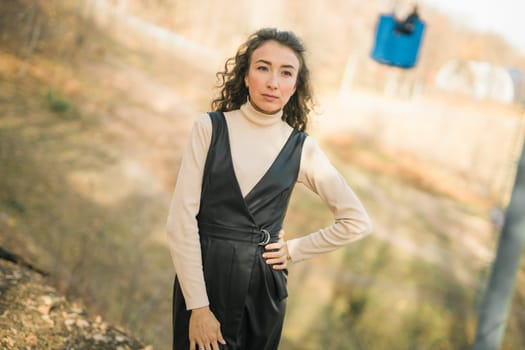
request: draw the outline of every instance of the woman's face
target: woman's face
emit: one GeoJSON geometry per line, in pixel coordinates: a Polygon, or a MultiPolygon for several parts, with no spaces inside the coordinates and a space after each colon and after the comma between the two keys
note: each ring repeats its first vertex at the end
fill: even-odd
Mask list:
{"type": "Polygon", "coordinates": [[[298,59],[293,50],[272,40],[262,44],[254,50],[251,56],[248,72],[245,78],[245,83],[248,88],[251,102],[254,107],[262,112],[270,114],[275,113],[282,109],[296,90],[296,85],[300,64],[298,59]]]}

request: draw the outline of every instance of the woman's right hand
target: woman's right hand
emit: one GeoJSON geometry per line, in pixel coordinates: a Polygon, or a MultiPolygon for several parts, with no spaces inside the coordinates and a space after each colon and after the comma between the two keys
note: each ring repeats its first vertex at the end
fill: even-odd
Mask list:
{"type": "Polygon", "coordinates": [[[225,346],[226,343],[222,335],[220,328],[220,324],[211,311],[208,306],[200,308],[194,309],[191,312],[189,327],[190,350],[219,350],[218,342],[225,346]]]}

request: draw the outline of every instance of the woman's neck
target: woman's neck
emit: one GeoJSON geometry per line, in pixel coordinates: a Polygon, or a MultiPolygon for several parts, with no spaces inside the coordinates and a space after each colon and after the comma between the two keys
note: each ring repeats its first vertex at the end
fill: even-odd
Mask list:
{"type": "Polygon", "coordinates": [[[283,113],[282,109],[274,113],[269,114],[264,112],[257,108],[248,100],[245,104],[240,107],[240,109],[244,117],[253,123],[262,126],[267,126],[272,125],[280,121],[283,113]]]}

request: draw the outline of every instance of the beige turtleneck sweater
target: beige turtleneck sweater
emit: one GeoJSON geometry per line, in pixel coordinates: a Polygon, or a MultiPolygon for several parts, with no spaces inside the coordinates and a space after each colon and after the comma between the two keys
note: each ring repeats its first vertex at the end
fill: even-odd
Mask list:
{"type": "MultiPolygon", "coordinates": [[[[208,114],[203,114],[196,119],[186,148],[183,155],[169,212],[167,223],[168,242],[175,268],[188,310],[209,305],[204,281],[198,227],[196,217],[199,210],[203,171],[208,150],[211,141],[212,125],[208,114]]],[[[371,222],[362,204],[343,178],[330,162],[312,137],[307,137],[303,146],[298,181],[317,194],[332,212],[334,217],[334,224],[287,242],[291,262],[297,262],[332,250],[361,238],[371,232],[371,222]]],[[[284,145],[292,131],[291,127],[281,119],[282,111],[272,115],[257,112],[250,103],[246,103],[238,110],[225,113],[235,174],[243,195],[247,195],[271,165],[284,145]]]]}

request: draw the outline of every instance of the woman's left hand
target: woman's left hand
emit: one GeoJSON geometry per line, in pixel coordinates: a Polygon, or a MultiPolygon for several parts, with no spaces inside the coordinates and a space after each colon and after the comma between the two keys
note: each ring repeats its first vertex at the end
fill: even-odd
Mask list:
{"type": "Polygon", "coordinates": [[[287,243],[284,239],[284,230],[279,230],[279,238],[278,242],[267,244],[265,247],[266,252],[262,255],[266,260],[266,264],[272,265],[273,269],[280,270],[286,269],[288,260],[289,259],[287,243]]]}

